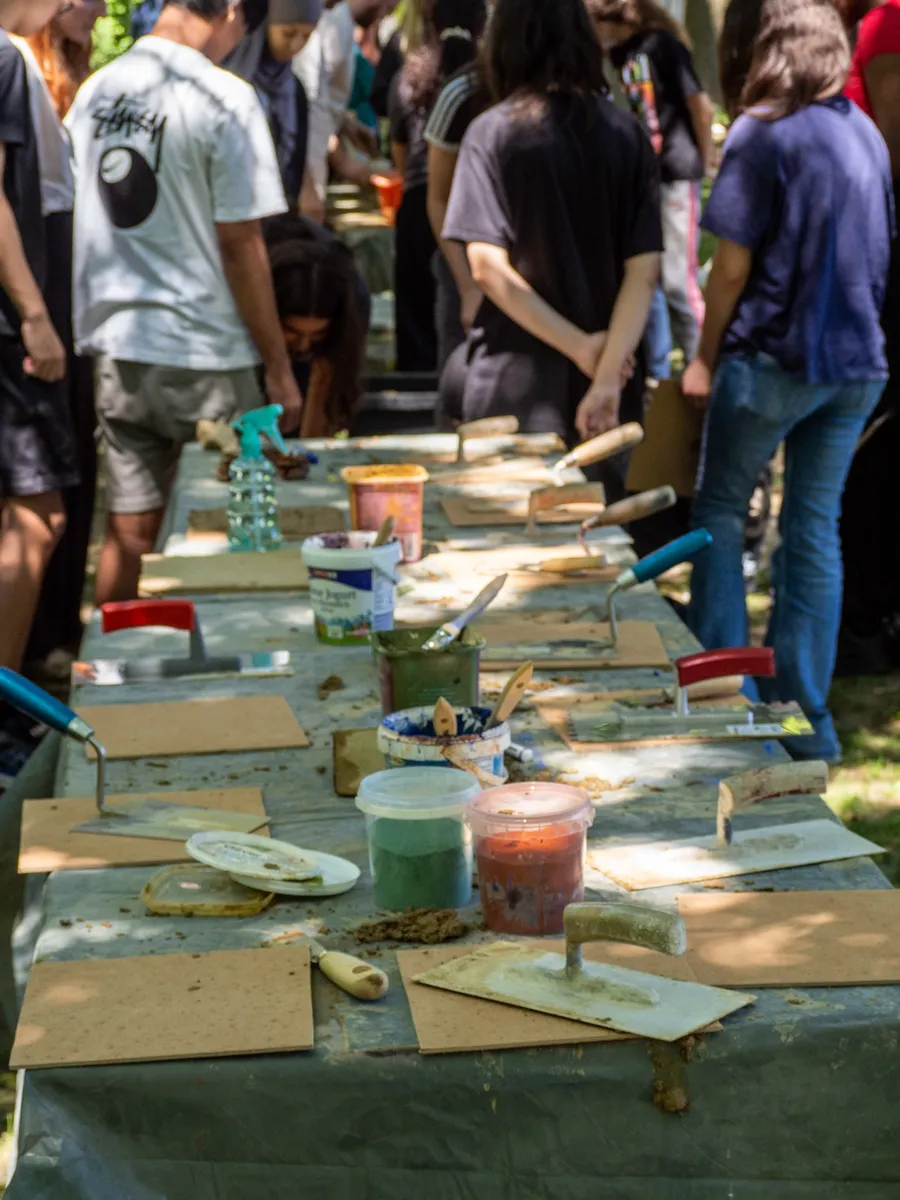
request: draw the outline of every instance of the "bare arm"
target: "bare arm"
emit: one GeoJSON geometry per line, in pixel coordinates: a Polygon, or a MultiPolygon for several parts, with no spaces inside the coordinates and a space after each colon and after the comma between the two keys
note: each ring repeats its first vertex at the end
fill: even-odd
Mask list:
{"type": "Polygon", "coordinates": [[[579,406],[576,416],[576,426],[584,439],[603,433],[619,424],[619,405],[623,378],[627,378],[629,361],[644,334],[654,293],[660,278],[660,254],[647,253],[626,260],[623,280],[617,296],[605,341],[591,387],[579,406]]]}
{"type": "Polygon", "coordinates": [[[712,129],[714,109],[708,95],[704,92],[699,92],[687,97],[686,101],[694,134],[705,170],[709,169],[711,163],[712,147],[712,129]]]}
{"type": "Polygon", "coordinates": [[[682,380],[682,389],[686,398],[697,407],[705,408],[711,389],[712,377],[719,355],[721,342],[750,274],[753,253],[747,248],[722,238],[717,245],[706,290],[706,315],[697,358],[687,367],[682,380]]]}
{"type": "Polygon", "coordinates": [[[542,299],[512,265],[507,250],[487,243],[472,243],[467,246],[467,257],[474,282],[486,296],[515,323],[571,360],[590,378],[593,374],[605,337],[603,333],[588,334],[570,322],[542,299]]]}
{"type": "MultiPolygon", "coordinates": [[[[20,317],[22,338],[27,354],[24,365],[25,372],[45,382],[56,382],[66,374],[66,351],[52,324],[43,296],[27,261],[15,217],[4,191],[0,187],[0,285],[9,297],[20,317]]],[[[0,142],[0,179],[5,171],[6,147],[0,142]]]]}
{"type": "Polygon", "coordinates": [[[391,157],[395,167],[400,174],[405,177],[408,159],[408,145],[404,143],[400,143],[391,141],[391,157]]]}
{"type": "Polygon", "coordinates": [[[900,177],[900,55],[890,54],[879,56],[870,61],[865,70],[865,81],[877,125],[888,146],[894,179],[900,177]]]}
{"type": "Polygon", "coordinates": [[[281,404],[284,408],[283,422],[286,428],[296,428],[299,424],[302,401],[293,373],[278,315],[270,267],[259,220],[216,225],[224,272],[239,313],[262,358],[266,376],[266,389],[269,402],[281,404]]]}
{"type": "Polygon", "coordinates": [[[483,295],[473,279],[465,249],[460,243],[446,240],[442,236],[458,154],[429,145],[427,211],[432,230],[456,283],[460,296],[462,325],[467,332],[470,328],[483,295]]]}

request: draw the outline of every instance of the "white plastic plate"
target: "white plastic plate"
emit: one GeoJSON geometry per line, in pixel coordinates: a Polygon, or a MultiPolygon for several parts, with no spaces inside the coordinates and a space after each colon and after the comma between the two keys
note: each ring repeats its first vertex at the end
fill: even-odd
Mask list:
{"type": "Polygon", "coordinates": [[[285,842],[257,835],[223,831],[205,831],[194,834],[186,843],[186,849],[192,857],[204,864],[218,869],[247,882],[247,886],[258,887],[263,882],[266,890],[272,890],[275,883],[313,881],[320,885],[321,870],[314,852],[303,850],[285,842]]]}
{"type": "MultiPolygon", "coordinates": [[[[311,897],[320,896],[325,897],[338,895],[348,891],[356,884],[361,874],[360,869],[348,860],[320,852],[303,851],[315,862],[316,878],[303,881],[292,882],[266,878],[266,889],[278,894],[311,897]]],[[[233,881],[259,889],[261,882],[258,877],[250,877],[231,872],[233,881]]]]}

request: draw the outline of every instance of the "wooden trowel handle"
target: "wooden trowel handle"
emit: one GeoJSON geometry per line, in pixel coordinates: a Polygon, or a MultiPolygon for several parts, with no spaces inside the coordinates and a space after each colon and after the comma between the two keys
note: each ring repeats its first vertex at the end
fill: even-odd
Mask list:
{"type": "Polygon", "coordinates": [[[677,501],[677,495],[670,486],[664,486],[632,496],[608,506],[603,512],[592,515],[582,523],[579,537],[581,538],[592,529],[601,526],[624,525],[673,507],[677,501]]]}
{"type": "Polygon", "coordinates": [[[458,745],[451,745],[441,749],[442,756],[455,767],[466,771],[474,776],[483,788],[492,788],[502,786],[505,780],[486,771],[465,756],[464,750],[458,745]]]}
{"type": "Polygon", "coordinates": [[[732,818],[737,811],[763,801],[781,796],[799,794],[824,795],[828,786],[828,765],[821,761],[807,761],[774,765],[747,771],[720,781],[717,814],[717,841],[720,846],[728,846],[732,840],[732,818]]]}
{"type": "Polygon", "coordinates": [[[644,439],[644,431],[638,422],[631,422],[593,438],[576,447],[561,460],[560,467],[582,467],[597,463],[635,446],[644,439]]]}
{"type": "Polygon", "coordinates": [[[456,431],[459,440],[458,445],[457,461],[462,461],[464,456],[464,443],[467,439],[482,437],[498,437],[516,434],[519,429],[519,419],[514,416],[503,416],[486,418],[466,423],[460,424],[456,431]]]}
{"type": "Polygon", "coordinates": [[[683,955],[687,947],[685,925],[678,914],[644,906],[624,903],[578,903],[568,905],[564,911],[567,967],[580,965],[580,947],[587,942],[611,941],[635,945],[670,955],[683,955]]]}
{"type": "Polygon", "coordinates": [[[553,509],[574,504],[594,504],[602,507],[605,503],[605,489],[601,483],[574,483],[538,489],[530,493],[529,500],[526,533],[534,532],[539,514],[553,509]]]}
{"type": "Polygon", "coordinates": [[[323,974],[337,986],[349,994],[363,1001],[374,1001],[382,998],[388,990],[389,982],[385,973],[372,965],[358,958],[341,952],[325,951],[319,956],[318,965],[323,974]]]}

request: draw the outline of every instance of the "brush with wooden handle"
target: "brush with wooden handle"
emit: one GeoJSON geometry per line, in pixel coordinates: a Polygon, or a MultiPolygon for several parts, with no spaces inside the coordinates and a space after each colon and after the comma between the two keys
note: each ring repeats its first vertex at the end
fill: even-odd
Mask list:
{"type": "Polygon", "coordinates": [[[456,737],[458,730],[458,723],[454,709],[445,698],[441,696],[435,704],[433,715],[433,724],[436,737],[456,737]]]}
{"type": "Polygon", "coordinates": [[[485,732],[505,722],[520,702],[533,676],[534,666],[533,662],[529,661],[520,666],[508,680],[499,697],[484,727],[485,732]]]}

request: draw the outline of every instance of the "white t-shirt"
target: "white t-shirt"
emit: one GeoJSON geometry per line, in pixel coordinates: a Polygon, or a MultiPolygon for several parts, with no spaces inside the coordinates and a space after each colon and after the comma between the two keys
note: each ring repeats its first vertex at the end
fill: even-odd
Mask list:
{"type": "Polygon", "coordinates": [[[32,120],[36,134],[41,180],[42,210],[44,216],[59,213],[71,213],[74,206],[74,183],[71,164],[71,148],[68,135],[60,121],[51,95],[38,62],[29,44],[25,39],[10,35],[10,39],[24,58],[27,70],[32,120]]]}
{"type": "Polygon", "coordinates": [[[253,88],[188,47],[148,35],[117,60],[97,72],[82,87],[66,120],[73,144],[76,170],[74,324],[78,352],[134,362],[199,370],[235,370],[256,364],[260,356],[241,320],[223,272],[215,225],[253,220],[287,211],[278,165],[266,119],[253,88]]]}
{"type": "Polygon", "coordinates": [[[309,112],[306,168],[310,179],[320,199],[324,201],[328,177],[328,154],[330,138],[336,132],[342,115],[346,110],[352,88],[355,69],[355,22],[346,0],[342,0],[335,7],[324,12],[304,48],[294,59],[293,70],[302,83],[308,99],[309,112]]]}

